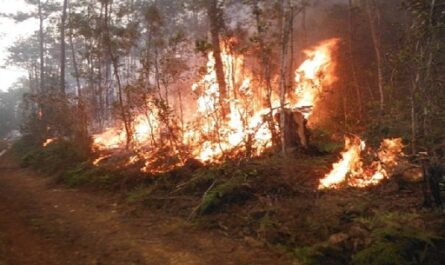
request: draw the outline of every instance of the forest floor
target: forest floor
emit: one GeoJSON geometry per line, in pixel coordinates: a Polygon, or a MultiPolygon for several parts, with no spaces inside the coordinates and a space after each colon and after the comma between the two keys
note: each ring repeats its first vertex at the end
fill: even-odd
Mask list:
{"type": "Polygon", "coordinates": [[[40,176],[31,170],[20,168],[9,154],[0,157],[0,265],[45,265],[80,264],[84,265],[103,264],[111,265],[116,264],[128,265],[135,264],[191,264],[253,264],[258,265],[265,264],[293,264],[287,258],[272,252],[264,247],[250,247],[242,240],[232,239],[215,230],[208,231],[195,227],[183,219],[167,214],[132,206],[121,202],[119,198],[111,194],[98,194],[56,185],[51,178],[40,176]]]}
{"type": "Polygon", "coordinates": [[[222,164],[203,165],[188,162],[184,167],[156,175],[141,174],[139,165],[123,166],[127,160],[125,155],[111,157],[98,166],[92,165],[91,158],[80,157],[76,152],[76,146],[63,140],[46,146],[34,145],[25,138],[11,146],[11,151],[0,157],[0,265],[57,264],[160,264],[211,264],[258,265],[265,264],[346,265],[414,264],[425,265],[443,265],[445,260],[445,215],[441,208],[423,208],[422,179],[416,170],[393,176],[376,186],[360,189],[342,185],[335,189],[318,191],[319,177],[324,175],[338,155],[336,151],[314,154],[295,153],[285,157],[269,154],[253,159],[230,160],[222,164]]]}

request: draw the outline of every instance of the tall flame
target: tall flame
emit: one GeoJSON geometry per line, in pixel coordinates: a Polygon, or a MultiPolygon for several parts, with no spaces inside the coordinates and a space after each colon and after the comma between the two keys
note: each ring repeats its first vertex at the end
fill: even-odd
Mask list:
{"type": "Polygon", "coordinates": [[[333,83],[337,80],[335,73],[335,63],[333,59],[333,54],[334,48],[338,45],[339,39],[331,39],[321,43],[321,44],[312,49],[303,51],[309,59],[306,59],[295,72],[295,80],[296,86],[295,90],[296,100],[294,103],[294,108],[305,108],[308,110],[302,111],[306,119],[309,118],[319,97],[325,88],[333,83]]]}

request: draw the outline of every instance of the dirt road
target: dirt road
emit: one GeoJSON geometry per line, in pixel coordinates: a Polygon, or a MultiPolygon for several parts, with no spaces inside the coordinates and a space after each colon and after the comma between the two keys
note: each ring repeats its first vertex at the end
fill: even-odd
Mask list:
{"type": "Polygon", "coordinates": [[[266,250],[247,246],[244,241],[227,238],[216,231],[202,231],[191,227],[181,219],[156,213],[151,213],[147,210],[142,213],[134,214],[126,204],[120,204],[119,200],[109,195],[99,195],[54,185],[50,179],[18,167],[7,154],[0,158],[0,265],[62,265],[67,264],[96,265],[130,265],[134,264],[173,265],[193,265],[210,264],[214,265],[235,264],[269,265],[292,264],[288,261],[266,250]]]}

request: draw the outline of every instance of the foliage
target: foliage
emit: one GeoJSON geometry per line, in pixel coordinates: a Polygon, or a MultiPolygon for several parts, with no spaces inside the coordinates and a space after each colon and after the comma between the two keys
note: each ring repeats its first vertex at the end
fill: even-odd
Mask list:
{"type": "Polygon", "coordinates": [[[204,214],[208,214],[221,209],[222,206],[233,203],[242,203],[250,197],[248,179],[251,176],[255,174],[255,172],[246,172],[240,169],[234,171],[230,179],[221,182],[221,183],[216,184],[213,189],[213,184],[210,190],[207,191],[202,200],[202,202],[199,208],[199,213],[204,214]]]}
{"type": "Polygon", "coordinates": [[[384,213],[377,213],[374,217],[358,220],[358,222],[364,224],[371,232],[372,243],[364,249],[355,254],[352,259],[352,264],[359,265],[383,265],[381,264],[396,265],[428,264],[428,253],[435,248],[434,242],[438,237],[415,224],[420,217],[414,214],[410,214],[395,212],[384,213]]]}
{"type": "Polygon", "coordinates": [[[420,217],[415,214],[396,212],[377,212],[370,217],[357,218],[354,222],[348,225],[351,230],[331,236],[328,240],[320,242],[310,246],[306,246],[295,249],[294,253],[301,262],[308,265],[327,264],[381,265],[397,265],[436,264],[431,254],[435,249],[435,243],[441,238],[419,225],[420,217]],[[366,233],[366,237],[363,241],[364,245],[356,251],[347,246],[354,245],[356,239],[351,227],[361,227],[361,232],[366,233]],[[336,236],[343,239],[337,241],[336,236]]]}
{"type": "Polygon", "coordinates": [[[20,126],[22,116],[20,112],[20,107],[23,93],[25,89],[15,88],[7,91],[8,92],[2,92],[0,89],[0,138],[7,136],[7,134],[13,130],[18,130],[20,126]]]}
{"type": "Polygon", "coordinates": [[[99,167],[94,167],[88,162],[84,162],[79,164],[75,167],[71,169],[69,169],[64,172],[59,176],[59,180],[65,184],[71,187],[84,186],[89,184],[101,188],[108,188],[113,182],[114,178],[110,173],[103,169],[99,167]]]}
{"type": "Polygon", "coordinates": [[[13,144],[13,152],[17,154],[22,155],[21,160],[21,165],[24,167],[30,167],[49,174],[53,174],[63,172],[88,159],[88,156],[85,155],[84,150],[77,145],[65,140],[57,140],[56,142],[52,143],[45,147],[42,147],[41,144],[34,142],[32,137],[28,136],[13,144]]]}

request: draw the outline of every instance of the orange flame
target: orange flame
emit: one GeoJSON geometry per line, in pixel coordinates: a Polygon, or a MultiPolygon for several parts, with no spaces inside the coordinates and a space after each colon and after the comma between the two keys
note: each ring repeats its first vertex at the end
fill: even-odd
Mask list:
{"type": "Polygon", "coordinates": [[[308,59],[303,62],[295,72],[295,81],[297,85],[295,89],[296,101],[294,104],[294,108],[307,109],[302,111],[306,119],[308,119],[312,113],[314,107],[318,98],[326,87],[333,84],[337,79],[335,73],[335,63],[332,57],[333,57],[334,48],[338,45],[339,39],[334,38],[323,42],[319,45],[312,49],[304,51],[308,59]]]}
{"type": "Polygon", "coordinates": [[[44,143],[41,145],[44,147],[46,147],[52,143],[53,143],[58,139],[56,138],[48,138],[50,139],[46,139],[44,143]]]}
{"type": "Polygon", "coordinates": [[[398,161],[403,155],[403,146],[401,138],[391,139],[384,139],[378,151],[378,155],[379,161],[374,161],[369,167],[364,168],[363,163],[361,158],[361,154],[365,147],[365,142],[356,137],[350,138],[346,136],[345,150],[342,154],[341,160],[333,165],[333,169],[320,180],[319,189],[334,188],[343,183],[349,184],[349,186],[362,188],[378,184],[383,180],[389,177],[388,171],[389,173],[398,165],[398,161]]]}
{"type": "MultiPolygon", "coordinates": [[[[259,155],[272,145],[272,133],[264,118],[267,115],[274,114],[279,110],[271,110],[260,105],[263,100],[260,95],[256,94],[253,75],[245,66],[245,61],[242,55],[231,53],[223,44],[222,51],[222,57],[227,87],[227,103],[231,111],[225,120],[220,117],[220,96],[215,67],[215,59],[212,53],[208,53],[206,68],[206,72],[199,81],[192,86],[192,91],[197,95],[196,106],[196,113],[192,114],[194,118],[185,128],[182,132],[180,144],[188,147],[190,156],[203,162],[214,162],[226,157],[246,153],[250,156],[259,155]]],[[[292,98],[287,102],[287,106],[299,109],[308,119],[323,88],[336,80],[334,72],[335,68],[332,59],[333,50],[338,41],[337,39],[332,39],[304,52],[308,57],[296,71],[296,87],[292,98]],[[306,110],[309,106],[310,110],[306,110]]],[[[158,171],[154,165],[154,157],[159,149],[154,140],[161,138],[161,124],[155,107],[153,112],[136,116],[133,123],[133,140],[138,157],[146,162],[143,172],[158,171]]],[[[123,125],[119,125],[94,136],[94,146],[100,151],[125,147],[126,135],[123,125]]],[[[279,106],[279,101],[275,100],[272,104],[274,109],[279,106]]],[[[172,164],[181,165],[182,161],[172,164]]],[[[177,150],[174,146],[170,150],[177,150]]]]}
{"type": "Polygon", "coordinates": [[[364,149],[366,147],[365,142],[356,137],[351,138],[347,137],[345,139],[345,150],[342,154],[341,160],[333,165],[333,169],[322,179],[320,181],[319,189],[322,189],[335,186],[345,181],[347,177],[348,173],[354,174],[358,174],[363,173],[362,170],[361,153],[364,149]]]}

